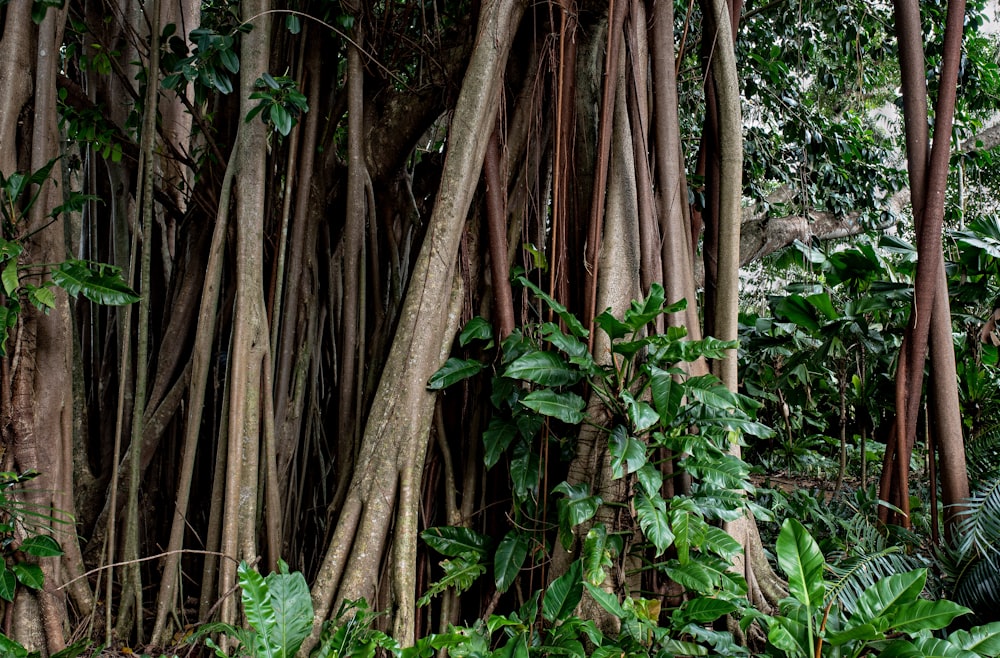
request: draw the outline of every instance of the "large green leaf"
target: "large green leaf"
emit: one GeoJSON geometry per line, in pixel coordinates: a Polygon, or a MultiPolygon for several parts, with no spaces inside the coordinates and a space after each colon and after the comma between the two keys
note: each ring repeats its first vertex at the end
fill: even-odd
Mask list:
{"type": "Polygon", "coordinates": [[[784,652],[787,658],[811,658],[811,648],[805,640],[809,637],[807,627],[800,622],[786,617],[778,617],[773,619],[768,634],[768,640],[776,647],[784,652]]]}
{"type": "Polygon", "coordinates": [[[686,621],[702,624],[710,623],[723,616],[736,610],[737,606],[729,601],[706,597],[697,597],[685,602],[679,610],[681,617],[686,621]]]}
{"type": "Polygon", "coordinates": [[[520,400],[521,404],[543,415],[556,418],[568,424],[575,425],[581,423],[584,418],[583,410],[586,406],[583,398],[573,392],[558,392],[547,389],[541,389],[530,393],[520,400]]]}
{"type": "Polygon", "coordinates": [[[25,539],[18,548],[28,554],[40,557],[53,557],[63,555],[63,551],[57,541],[49,535],[35,535],[25,539]]]}
{"type": "Polygon", "coordinates": [[[938,600],[918,599],[909,603],[903,603],[893,609],[891,626],[897,631],[911,634],[924,630],[937,630],[948,626],[955,617],[970,613],[971,610],[946,599],[938,600]]]}
{"type": "Polygon", "coordinates": [[[551,583],[545,592],[542,605],[543,618],[552,623],[565,620],[571,616],[582,597],[583,586],[582,577],[582,565],[578,559],[571,566],[567,572],[551,583]]]}
{"type": "Polygon", "coordinates": [[[750,491],[752,486],[749,480],[749,468],[745,462],[734,455],[726,455],[715,457],[689,457],[684,460],[683,464],[686,471],[692,476],[700,480],[706,485],[722,489],[726,489],[750,491]]]}
{"type": "Polygon", "coordinates": [[[565,324],[570,331],[572,335],[578,338],[586,338],[590,332],[582,325],[579,319],[564,306],[555,300],[543,291],[536,285],[523,276],[519,276],[515,279],[519,284],[531,290],[537,297],[545,302],[552,311],[556,313],[565,324]]]}
{"type": "Polygon", "coordinates": [[[18,582],[34,590],[41,590],[44,586],[44,573],[39,565],[25,562],[17,562],[11,565],[11,570],[16,577],[18,582]]]}
{"type": "Polygon", "coordinates": [[[0,564],[0,598],[9,602],[13,601],[15,591],[17,582],[14,573],[3,564],[0,564]]]}
{"type": "Polygon", "coordinates": [[[665,501],[660,496],[650,497],[640,492],[634,497],[634,503],[640,526],[646,538],[654,544],[657,556],[661,555],[670,545],[675,540],[667,518],[665,501]]]}
{"type": "Polygon", "coordinates": [[[487,469],[491,468],[497,463],[504,452],[518,433],[518,426],[511,421],[498,416],[493,416],[483,435],[484,449],[484,462],[487,469]]]}
{"type": "Polygon", "coordinates": [[[522,567],[527,555],[529,546],[528,539],[519,531],[515,529],[508,532],[498,546],[494,558],[494,572],[496,585],[499,592],[505,592],[513,582],[522,567]]]}
{"type": "Polygon", "coordinates": [[[4,291],[7,296],[13,296],[19,286],[18,265],[16,260],[10,260],[0,273],[0,278],[4,291]]]}
{"type": "Polygon", "coordinates": [[[778,563],[781,569],[788,577],[789,594],[810,609],[816,609],[822,606],[825,594],[825,585],[823,577],[824,561],[823,555],[815,541],[801,523],[792,518],[788,518],[783,523],[776,545],[778,563]]]}
{"type": "Polygon", "coordinates": [[[464,347],[473,340],[477,340],[492,341],[493,330],[489,322],[480,316],[476,316],[467,323],[459,335],[459,344],[464,347]]]}
{"type": "Polygon", "coordinates": [[[628,418],[632,425],[632,431],[637,434],[642,434],[659,423],[660,419],[659,415],[650,405],[643,401],[637,400],[627,391],[623,391],[620,397],[626,403],[626,411],[628,418]]]}
{"type": "Polygon", "coordinates": [[[924,587],[927,575],[926,569],[918,569],[907,573],[890,575],[877,581],[873,586],[868,588],[858,599],[855,612],[850,621],[851,626],[856,622],[864,623],[893,612],[894,608],[917,600],[924,587]]]}
{"type": "Polygon", "coordinates": [[[458,382],[474,376],[483,370],[484,364],[474,359],[462,359],[455,357],[450,357],[441,368],[432,375],[428,382],[427,388],[434,390],[444,389],[458,382]]]}
{"type": "Polygon", "coordinates": [[[528,381],[544,386],[564,386],[574,384],[579,381],[582,375],[579,370],[572,367],[558,354],[553,352],[536,351],[525,354],[517,359],[507,367],[504,375],[511,378],[528,381]]]}
{"type": "Polygon", "coordinates": [[[270,591],[264,578],[245,561],[239,565],[238,570],[239,583],[242,590],[242,599],[247,620],[256,632],[256,654],[265,658],[279,658],[280,654],[273,640],[273,635],[277,625],[277,619],[271,599],[270,591]]]}
{"type": "Polygon", "coordinates": [[[1000,622],[992,622],[986,625],[974,627],[968,630],[961,629],[953,631],[948,637],[949,642],[958,646],[963,649],[985,656],[995,656],[1000,655],[1000,622]]]}
{"type": "Polygon", "coordinates": [[[605,590],[588,582],[584,582],[583,585],[586,589],[589,595],[604,609],[619,619],[625,619],[629,614],[620,603],[616,595],[605,590]]]}
{"type": "Polygon", "coordinates": [[[606,528],[603,523],[597,523],[588,532],[583,544],[581,559],[583,566],[583,578],[587,582],[599,587],[607,577],[607,571],[612,565],[612,552],[606,528]]]}
{"type": "Polygon", "coordinates": [[[665,425],[671,424],[677,416],[684,394],[684,385],[674,380],[675,374],[653,366],[649,366],[651,396],[655,407],[660,417],[660,422],[665,425]]]}
{"type": "Polygon", "coordinates": [[[291,573],[271,573],[265,579],[270,593],[275,620],[272,636],[272,642],[277,650],[275,655],[281,658],[290,658],[295,655],[302,643],[311,631],[314,612],[309,588],[301,571],[291,573]]]}
{"type": "Polygon", "coordinates": [[[609,435],[609,452],[612,459],[612,476],[616,479],[623,477],[627,473],[633,473],[647,463],[646,446],[643,442],[628,433],[625,427],[617,424],[609,435]]]}
{"type": "Polygon", "coordinates": [[[0,655],[11,658],[27,658],[28,652],[26,648],[17,642],[0,633],[0,655]]]}
{"type": "Polygon", "coordinates": [[[421,537],[427,545],[443,555],[453,557],[466,553],[475,553],[481,556],[486,554],[490,545],[490,538],[468,528],[453,526],[439,526],[426,529],[421,533],[421,537]]]}
{"type": "Polygon", "coordinates": [[[117,269],[80,260],[70,259],[58,265],[52,272],[53,281],[70,295],[74,297],[80,294],[91,301],[102,304],[119,306],[133,303],[139,300],[139,296],[127,286],[117,269]]]}

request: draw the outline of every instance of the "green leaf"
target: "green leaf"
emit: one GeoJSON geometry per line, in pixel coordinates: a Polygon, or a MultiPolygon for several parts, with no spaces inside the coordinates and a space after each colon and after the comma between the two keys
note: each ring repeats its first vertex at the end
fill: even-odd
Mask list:
{"type": "Polygon", "coordinates": [[[582,373],[578,370],[569,366],[561,356],[553,352],[535,351],[526,353],[510,364],[504,372],[504,376],[512,378],[532,382],[544,386],[564,386],[574,384],[580,380],[582,373]]]}
{"type": "Polygon", "coordinates": [[[606,527],[601,523],[596,523],[588,532],[583,544],[583,549],[581,553],[581,560],[583,564],[583,577],[586,582],[599,587],[605,580],[607,576],[607,570],[613,566],[611,548],[608,538],[606,527]]]}
{"type": "Polygon", "coordinates": [[[438,390],[443,389],[476,375],[484,369],[484,364],[474,359],[461,359],[451,356],[442,367],[431,376],[427,386],[430,390],[438,390]]]}
{"type": "Polygon", "coordinates": [[[17,582],[14,573],[4,565],[0,563],[0,598],[9,602],[13,602],[17,582]]]}
{"type": "Polygon", "coordinates": [[[494,572],[496,585],[499,592],[505,592],[513,582],[522,567],[527,556],[529,546],[528,539],[517,530],[511,530],[505,536],[497,548],[494,558],[494,572]]]}
{"type": "Polygon", "coordinates": [[[649,366],[650,378],[650,387],[652,399],[660,418],[660,422],[664,425],[670,425],[678,415],[684,394],[684,385],[674,380],[675,375],[659,368],[654,366],[649,366]]]}
{"type": "Polygon", "coordinates": [[[238,579],[242,592],[242,600],[247,620],[256,632],[256,655],[268,658],[279,658],[273,639],[277,621],[268,586],[264,578],[244,560],[238,567],[238,579]]]}
{"type": "Polygon", "coordinates": [[[679,613],[685,621],[701,624],[711,623],[717,619],[736,610],[737,606],[729,601],[705,597],[698,597],[687,601],[682,606],[679,613]]]}
{"type": "Polygon", "coordinates": [[[656,556],[662,555],[674,540],[674,536],[669,526],[666,511],[666,502],[659,496],[649,497],[642,493],[637,493],[634,499],[635,507],[640,526],[647,539],[653,543],[656,548],[656,556]]]}
{"type": "Polygon", "coordinates": [[[288,136],[293,125],[293,116],[288,112],[284,106],[278,103],[275,103],[270,106],[270,118],[273,123],[276,130],[283,136],[288,136]]]}
{"type": "Polygon", "coordinates": [[[636,476],[646,495],[652,497],[659,494],[663,481],[663,475],[655,465],[648,462],[640,467],[636,472],[636,476]]]}
{"type": "Polygon", "coordinates": [[[485,319],[480,316],[476,316],[467,323],[459,335],[459,342],[460,346],[464,347],[473,340],[482,340],[492,342],[493,332],[491,325],[485,319]]]}
{"type": "Polygon", "coordinates": [[[978,658],[978,654],[963,649],[946,640],[927,635],[919,635],[912,638],[912,645],[921,653],[918,655],[928,658],[978,658]]]}
{"type": "Polygon", "coordinates": [[[27,286],[28,299],[38,309],[44,311],[55,308],[55,295],[51,288],[45,287],[27,286]]]}
{"type": "Polygon", "coordinates": [[[927,573],[926,569],[918,569],[907,573],[895,574],[879,579],[873,586],[866,589],[858,598],[856,605],[856,611],[851,621],[857,619],[868,621],[893,613],[895,608],[904,604],[915,602],[923,590],[926,581],[927,573]]]}
{"type": "Polygon", "coordinates": [[[961,629],[953,631],[948,637],[949,642],[963,649],[985,656],[991,656],[1000,655],[1000,622],[992,622],[985,625],[974,627],[968,630],[961,629]]]}
{"type": "Polygon", "coordinates": [[[628,391],[623,391],[620,396],[626,405],[626,412],[629,420],[632,425],[632,431],[636,434],[641,434],[652,428],[658,424],[660,420],[660,416],[650,405],[645,402],[636,400],[628,391]]]}
{"type": "Polygon", "coordinates": [[[628,325],[614,317],[610,310],[611,309],[607,309],[595,318],[595,322],[609,337],[612,341],[616,341],[630,334],[632,330],[628,325]]]}
{"type": "Polygon", "coordinates": [[[58,542],[50,536],[46,535],[35,535],[25,539],[18,548],[28,554],[40,557],[52,557],[64,555],[58,542]]]}
{"type": "Polygon", "coordinates": [[[491,468],[497,463],[504,452],[518,433],[518,427],[511,421],[494,415],[483,435],[484,449],[485,449],[484,462],[487,469],[491,468]]]}
{"type": "Polygon", "coordinates": [[[7,296],[13,296],[19,286],[18,267],[16,259],[9,261],[0,274],[0,278],[5,292],[7,296]]]}
{"type": "Polygon", "coordinates": [[[569,336],[562,332],[555,323],[547,322],[537,327],[542,338],[570,357],[570,361],[579,365],[583,365],[586,363],[592,363],[592,358],[587,349],[587,344],[574,337],[569,336]]]}
{"type": "Polygon", "coordinates": [[[558,392],[547,389],[542,389],[530,393],[520,400],[521,404],[543,415],[556,418],[568,424],[575,425],[581,423],[584,419],[583,410],[586,404],[583,398],[573,392],[558,392]]]}
{"type": "Polygon", "coordinates": [[[445,556],[454,557],[464,553],[474,553],[481,556],[486,555],[491,543],[489,538],[468,528],[452,526],[439,526],[426,529],[421,534],[421,538],[433,549],[445,556]]]}
{"type": "Polygon", "coordinates": [[[286,15],[286,29],[292,34],[299,34],[301,30],[300,20],[298,16],[293,14],[286,15]]]}
{"type": "Polygon", "coordinates": [[[22,562],[16,562],[10,567],[18,582],[34,590],[41,590],[44,586],[44,575],[39,565],[22,562]]]}
{"type": "Polygon", "coordinates": [[[292,573],[271,573],[265,579],[269,591],[275,619],[272,636],[272,642],[278,649],[275,655],[281,658],[292,658],[312,629],[313,617],[313,607],[309,588],[301,571],[292,573]]]}
{"type": "Polygon", "coordinates": [[[10,658],[28,658],[28,653],[27,649],[17,642],[0,633],[0,654],[1,654],[10,658]]]}
{"type": "Polygon", "coordinates": [[[18,243],[0,238],[0,263],[9,259],[17,259],[23,251],[23,247],[18,243]]]}
{"type": "Polygon", "coordinates": [[[74,298],[81,293],[88,300],[101,304],[117,306],[130,304],[139,300],[139,296],[127,286],[117,269],[98,265],[85,261],[70,259],[58,265],[52,273],[52,280],[74,298]]]}
{"type": "Polygon", "coordinates": [[[816,609],[822,606],[825,594],[825,583],[823,578],[824,560],[823,555],[815,541],[801,523],[792,518],[787,518],[783,524],[776,545],[778,563],[783,572],[788,576],[788,584],[789,594],[810,609],[816,609]]]}
{"type": "Polygon", "coordinates": [[[618,600],[617,596],[587,582],[582,583],[589,595],[604,609],[619,619],[624,619],[628,617],[629,613],[622,606],[618,600]]]}
{"type": "Polygon", "coordinates": [[[235,52],[229,49],[219,50],[218,55],[223,66],[229,71],[234,74],[238,73],[240,68],[240,62],[235,52]]]}
{"type": "Polygon", "coordinates": [[[571,566],[567,572],[552,582],[545,592],[542,604],[542,616],[551,623],[568,619],[573,613],[582,596],[583,587],[581,562],[577,559],[571,566]]]}
{"type": "Polygon", "coordinates": [[[971,610],[946,599],[936,600],[919,599],[915,601],[899,605],[893,610],[891,627],[899,632],[912,634],[924,630],[936,630],[946,627],[958,616],[971,613],[971,610]]]}
{"type": "Polygon", "coordinates": [[[633,300],[629,308],[624,315],[624,321],[633,331],[637,331],[652,321],[664,312],[665,291],[659,283],[652,283],[649,294],[643,301],[633,300]]]}
{"type": "Polygon", "coordinates": [[[623,477],[626,473],[633,473],[647,463],[646,446],[643,442],[628,434],[626,427],[616,424],[609,436],[609,452],[612,459],[612,476],[616,479],[623,477]]]}
{"type": "Polygon", "coordinates": [[[559,499],[557,503],[560,530],[559,535],[563,547],[568,550],[572,544],[573,534],[573,528],[593,517],[603,501],[600,497],[590,495],[589,487],[585,482],[574,486],[564,481],[553,489],[553,493],[562,493],[565,497],[559,499]]]}

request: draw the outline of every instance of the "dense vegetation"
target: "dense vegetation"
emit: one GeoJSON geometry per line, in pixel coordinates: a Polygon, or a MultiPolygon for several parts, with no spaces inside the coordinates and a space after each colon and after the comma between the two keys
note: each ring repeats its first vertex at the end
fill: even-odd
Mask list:
{"type": "Polygon", "coordinates": [[[10,0],[0,5],[0,611],[0,655],[123,654],[487,656],[1000,656],[1000,468],[1000,220],[995,158],[1000,77],[991,10],[984,2],[549,0],[234,1],[10,0]]]}

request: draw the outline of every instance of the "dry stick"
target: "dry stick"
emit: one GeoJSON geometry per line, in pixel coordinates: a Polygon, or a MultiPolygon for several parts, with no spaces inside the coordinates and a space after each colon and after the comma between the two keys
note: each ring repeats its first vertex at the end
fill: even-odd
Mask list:
{"type": "Polygon", "coordinates": [[[61,585],[55,589],[60,590],[79,580],[86,578],[94,574],[99,574],[105,571],[110,571],[115,568],[155,560],[175,554],[191,554],[208,555],[228,557],[219,552],[194,549],[181,549],[174,551],[166,551],[132,560],[126,560],[110,564],[103,565],[93,568],[61,585]]]}
{"type": "Polygon", "coordinates": [[[619,64],[617,56],[626,7],[623,0],[610,0],[609,13],[611,17],[609,24],[608,42],[600,120],[599,143],[597,153],[596,173],[597,177],[593,190],[585,263],[591,268],[586,272],[587,284],[587,302],[584,310],[589,320],[588,351],[592,352],[594,344],[594,318],[596,314],[597,280],[598,258],[602,233],[601,226],[604,215],[604,207],[607,185],[615,90],[619,64]]]}
{"type": "MultiPolygon", "coordinates": [[[[179,477],[173,520],[167,546],[167,558],[164,564],[158,597],[154,628],[151,640],[154,645],[161,646],[165,640],[167,614],[174,602],[174,590],[177,577],[178,560],[175,556],[183,544],[185,521],[190,498],[194,467],[209,372],[212,362],[212,345],[215,335],[233,177],[237,158],[235,151],[231,156],[223,178],[215,224],[211,241],[199,312],[199,320],[191,356],[192,369],[188,404],[189,410],[185,428],[179,477]]],[[[238,128],[235,144],[238,149],[240,139],[238,128]]]]}

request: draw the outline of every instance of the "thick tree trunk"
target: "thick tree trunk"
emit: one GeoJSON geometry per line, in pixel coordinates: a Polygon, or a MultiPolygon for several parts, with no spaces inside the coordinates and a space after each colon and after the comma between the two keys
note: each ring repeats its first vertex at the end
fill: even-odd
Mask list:
{"type": "Polygon", "coordinates": [[[350,488],[313,589],[315,615],[313,635],[300,652],[305,656],[317,640],[321,624],[331,612],[335,600],[364,597],[371,601],[389,538],[389,528],[394,526],[391,585],[394,601],[394,636],[406,646],[414,641],[416,521],[424,453],[436,397],[426,389],[427,382],[448,354],[458,319],[457,312],[441,301],[450,298],[459,243],[499,107],[502,78],[511,44],[524,7],[520,0],[496,0],[482,4],[479,32],[451,124],[441,184],[424,243],[414,269],[396,335],[372,406],[350,488]]]}

